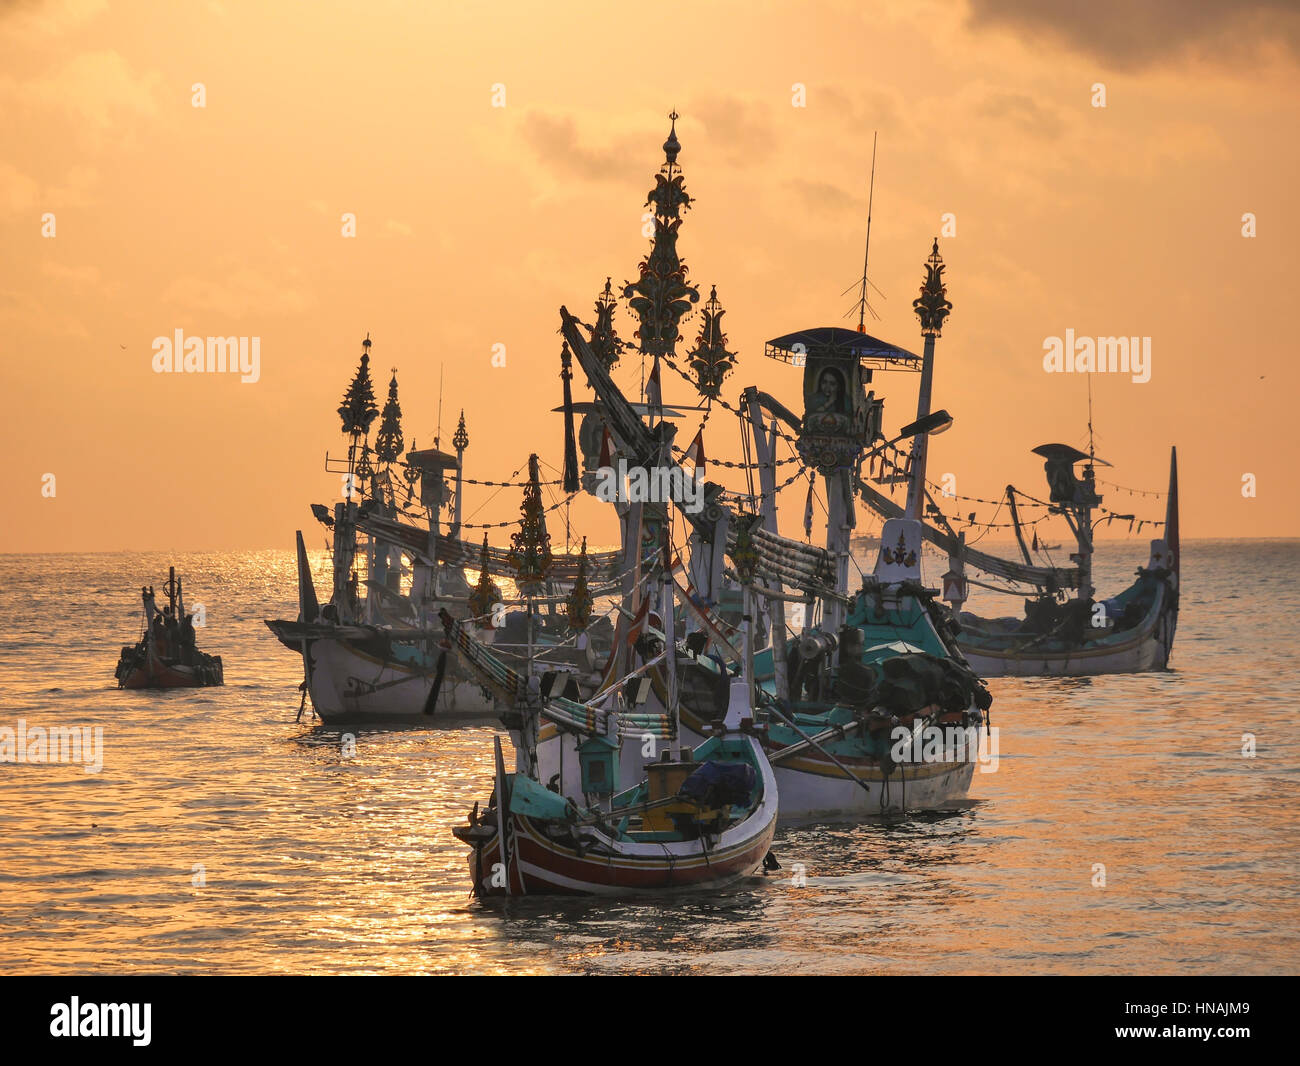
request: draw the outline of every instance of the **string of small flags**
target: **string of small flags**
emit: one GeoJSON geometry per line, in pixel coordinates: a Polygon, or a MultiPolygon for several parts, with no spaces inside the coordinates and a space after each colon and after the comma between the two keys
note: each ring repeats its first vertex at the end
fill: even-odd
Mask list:
{"type": "MultiPolygon", "coordinates": [[[[461,523],[461,529],[478,529],[482,530],[498,528],[505,528],[519,524],[519,519],[505,521],[492,523],[461,523]]],[[[543,513],[551,513],[570,503],[577,493],[573,493],[559,500],[553,504],[545,508],[543,513]]]]}
{"type": "MultiPolygon", "coordinates": [[[[493,481],[462,478],[462,483],[472,485],[491,487],[527,488],[531,483],[527,481],[520,482],[508,481],[493,481]]],[[[557,486],[563,483],[562,479],[546,481],[539,481],[538,485],[544,487],[557,486]]]]}
{"type": "Polygon", "coordinates": [[[1115,489],[1126,492],[1130,495],[1136,495],[1146,497],[1164,498],[1168,493],[1164,491],[1146,490],[1136,489],[1110,482],[1103,479],[1097,478],[1098,483],[1109,487],[1115,489]]]}

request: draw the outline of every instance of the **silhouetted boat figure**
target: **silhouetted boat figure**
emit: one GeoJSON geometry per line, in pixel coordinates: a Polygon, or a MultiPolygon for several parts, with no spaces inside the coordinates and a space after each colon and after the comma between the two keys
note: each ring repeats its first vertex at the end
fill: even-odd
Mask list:
{"type": "Polygon", "coordinates": [[[169,570],[169,578],[164,590],[168,598],[168,607],[158,610],[152,585],[141,588],[144,617],[144,630],[140,640],[134,645],[123,646],[115,674],[120,688],[167,688],[217,686],[224,683],[222,658],[202,653],[196,648],[193,615],[185,613],[182,586],[173,566],[169,570]]]}

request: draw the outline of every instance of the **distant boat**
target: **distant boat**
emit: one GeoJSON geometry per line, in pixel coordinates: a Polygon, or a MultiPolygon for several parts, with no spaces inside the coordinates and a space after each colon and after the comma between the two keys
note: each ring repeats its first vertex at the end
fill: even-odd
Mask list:
{"type": "Polygon", "coordinates": [[[850,550],[857,555],[864,555],[868,553],[878,551],[881,545],[880,535],[861,534],[852,536],[850,540],[850,550]]]}
{"type": "Polygon", "coordinates": [[[1050,587],[1037,597],[1025,600],[1025,617],[992,619],[959,613],[957,643],[974,669],[983,676],[1079,676],[1164,670],[1168,665],[1177,624],[1180,565],[1176,450],[1172,449],[1164,537],[1151,541],[1149,561],[1129,587],[1109,599],[1094,599],[1091,585],[1092,533],[1091,509],[1101,502],[1095,491],[1094,457],[1066,445],[1052,444],[1034,450],[1046,458],[1053,507],[1067,517],[1079,541],[1078,553],[1071,556],[1077,598],[1060,603],[1050,587]],[[1085,460],[1082,479],[1074,477],[1072,464],[1085,460]]]}
{"type": "Polygon", "coordinates": [[[175,568],[171,566],[165,590],[170,603],[162,610],[157,609],[153,586],[141,587],[144,616],[144,631],[140,640],[134,645],[123,646],[115,674],[120,688],[137,689],[218,686],[224,683],[222,658],[200,652],[195,645],[193,616],[185,613],[181,581],[175,577],[175,568]]]}

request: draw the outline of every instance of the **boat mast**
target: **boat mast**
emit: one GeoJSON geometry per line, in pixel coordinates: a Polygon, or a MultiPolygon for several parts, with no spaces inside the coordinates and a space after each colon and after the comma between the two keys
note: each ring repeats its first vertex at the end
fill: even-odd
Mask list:
{"type": "Polygon", "coordinates": [[[1093,590],[1091,586],[1091,558],[1093,551],[1092,525],[1091,512],[1094,505],[1100,501],[1095,492],[1095,445],[1093,421],[1091,375],[1087,379],[1088,403],[1088,422],[1089,448],[1088,461],[1084,468],[1084,488],[1081,499],[1078,528],[1076,532],[1078,544],[1079,587],[1077,594],[1078,600],[1086,602],[1091,598],[1093,590]]]}
{"type": "Polygon", "coordinates": [[[536,777],[536,756],[539,707],[535,701],[533,666],[534,648],[533,625],[535,596],[544,589],[553,565],[549,534],[546,529],[544,507],[541,496],[538,455],[529,456],[529,478],[521,508],[520,531],[512,535],[510,562],[516,572],[516,583],[527,604],[527,664],[524,675],[526,691],[524,717],[521,727],[521,767],[529,776],[536,777]]]}
{"type": "Polygon", "coordinates": [[[662,526],[662,589],[660,607],[665,633],[665,664],[668,710],[673,722],[672,758],[676,761],[681,760],[681,735],[676,653],[674,578],[673,574],[671,526],[672,512],[668,511],[662,526]]]}
{"type": "MultiPolygon", "coordinates": [[[[936,340],[941,334],[943,322],[951,311],[952,304],[946,297],[946,285],[943,278],[944,266],[935,237],[931,253],[926,262],[926,278],[921,288],[919,297],[913,301],[913,308],[920,319],[924,342],[921,383],[918,397],[917,420],[925,419],[931,412],[931,399],[936,340]]],[[[926,466],[928,450],[928,434],[922,433],[913,438],[910,460],[911,471],[904,517],[919,520],[922,514],[926,485],[926,466]]]]}
{"type": "Polygon", "coordinates": [[[463,492],[463,456],[470,443],[465,424],[464,412],[462,408],[457,428],[452,440],[457,455],[456,478],[454,505],[452,524],[449,535],[454,538],[459,537],[461,529],[463,492]]]}

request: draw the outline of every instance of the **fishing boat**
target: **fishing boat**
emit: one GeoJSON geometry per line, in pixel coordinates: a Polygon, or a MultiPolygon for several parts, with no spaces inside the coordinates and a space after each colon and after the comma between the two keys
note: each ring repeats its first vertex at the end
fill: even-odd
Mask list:
{"type": "MultiPolygon", "coordinates": [[[[1135,581],[1113,597],[1097,599],[1091,582],[1094,520],[1091,513],[1103,498],[1096,492],[1095,456],[1062,444],[1048,444],[1033,450],[1044,457],[1050,489],[1050,511],[1065,516],[1077,538],[1075,598],[1066,600],[1050,585],[1025,602],[1024,618],[987,618],[959,611],[958,643],[971,664],[985,676],[1081,676],[1162,670],[1168,667],[1177,624],[1180,576],[1176,448],[1171,453],[1164,537],[1152,540],[1147,565],[1138,568],[1135,581]],[[1082,477],[1074,475],[1074,466],[1081,463],[1082,477]]],[[[964,590],[959,584],[951,588],[954,611],[959,608],[964,590]]],[[[1024,538],[1017,521],[1016,532],[1023,551],[1024,538]]]]}
{"type": "MultiPolygon", "coordinates": [[[[777,781],[782,819],[854,819],[888,812],[946,806],[966,795],[978,760],[992,699],[955,644],[949,617],[922,580],[919,511],[924,483],[924,440],[952,422],[945,412],[928,410],[935,341],[949,309],[936,241],[916,309],[922,321],[924,357],[868,335],[861,316],[858,331],[822,326],[769,341],[766,355],[803,369],[804,413],[800,416],[766,393],[746,389],[738,409],[722,400],[714,368],[735,366],[717,322],[721,315],[714,288],[688,368],[677,365],[678,322],[697,295],[676,252],[685,196],[674,126],[651,197],[656,229],[638,281],[625,289],[643,354],[655,362],[649,381],[659,381],[662,363],[693,384],[706,402],[736,413],[747,432],[742,466],[759,485],[740,495],[706,481],[702,507],[680,509],[689,525],[689,586],[672,579],[668,594],[651,607],[632,585],[602,688],[643,670],[650,686],[646,705],[666,707],[665,664],[683,672],[677,716],[685,744],[701,743],[717,725],[752,720],[777,781]],[[913,441],[908,512],[884,526],[875,570],[858,584],[849,583],[855,473],[869,458],[907,438],[913,441]],[[804,525],[811,530],[812,484],[818,475],[827,491],[826,547],[783,537],[776,528],[778,491],[802,476],[810,485],[804,525]],[[876,369],[922,372],[922,396],[917,420],[888,442],[881,431],[883,401],[867,389],[876,369]],[[741,592],[740,629],[728,626],[717,611],[729,590],[741,592]],[[686,622],[686,641],[680,645],[666,634],[675,598],[686,622]],[[797,633],[790,634],[785,611],[791,601],[804,608],[797,633]],[[792,477],[778,487],[775,470],[782,461],[798,464],[792,477]],[[775,450],[783,440],[794,454],[779,461],[775,450]],[[661,629],[647,620],[656,609],[661,629]]],[[[586,327],[561,307],[562,378],[575,357],[595,393],[605,431],[626,468],[674,477],[684,474],[674,453],[702,470],[701,436],[686,451],[676,448],[670,422],[644,418],[610,377],[608,351],[621,349],[606,321],[586,327]]],[[[543,779],[573,776],[577,752],[561,728],[543,728],[539,737],[543,779]]],[[[624,544],[655,536],[663,515],[647,503],[630,502],[624,544]]],[[[651,408],[663,402],[656,388],[651,408]]]]}
{"type": "Polygon", "coordinates": [[[169,577],[164,589],[169,604],[160,610],[157,606],[153,586],[144,586],[141,590],[144,619],[142,636],[136,644],[123,646],[115,673],[119,688],[138,689],[218,686],[224,683],[222,657],[203,653],[196,648],[194,615],[185,611],[183,588],[174,566],[169,568],[169,577]]]}
{"type": "MultiPolygon", "coordinates": [[[[1086,676],[1167,669],[1171,657],[1177,623],[1180,575],[1179,511],[1176,449],[1171,448],[1166,510],[1163,522],[1102,509],[1102,497],[1097,490],[1096,467],[1111,465],[1094,454],[1090,398],[1087,453],[1067,444],[1049,442],[1032,450],[1043,459],[1050,495],[1044,501],[1007,484],[1003,499],[1022,558],[1012,560],[968,545],[960,521],[943,513],[941,494],[924,487],[923,539],[948,553],[949,567],[942,580],[944,599],[955,619],[956,644],[980,676],[1086,676]],[[1093,583],[1094,532],[1101,524],[1125,521],[1140,532],[1144,526],[1163,527],[1163,536],[1150,541],[1147,561],[1127,588],[1107,598],[1098,598],[1093,583]],[[963,609],[972,582],[992,591],[1025,598],[1022,617],[985,617],[963,609]],[[1063,518],[1077,544],[1067,567],[1054,564],[1052,546],[1039,542],[1037,524],[1050,517],[1063,518]],[[1039,508],[1030,543],[1021,514],[1028,507],[1039,508]],[[970,570],[981,573],[982,580],[969,577],[970,570]]],[[[866,505],[886,520],[903,514],[903,507],[888,495],[892,471],[906,468],[911,459],[891,451],[857,477],[857,489],[866,505]]]]}
{"type": "MultiPolygon", "coordinates": [[[[402,462],[403,441],[395,370],[372,452],[368,431],[378,413],[369,376],[370,338],[366,337],[358,370],[339,410],[350,443],[346,460],[326,460],[326,469],[341,476],[345,497],[330,509],[319,503],[311,508],[332,539],[330,550],[334,585],[323,606],[316,590],[301,530],[297,532],[298,618],[268,620],[266,624],[284,645],[303,657],[304,676],[299,718],[310,696],[313,712],[326,721],[424,721],[437,714],[457,718],[495,719],[500,714],[490,693],[449,660],[436,614],[444,608],[463,618],[469,612],[506,654],[520,655],[529,640],[551,648],[551,656],[585,680],[597,664],[596,650],[605,634],[596,626],[581,647],[555,634],[564,627],[554,616],[535,615],[525,624],[515,602],[504,598],[493,577],[514,577],[508,550],[490,547],[485,533],[481,547],[461,539],[464,455],[470,443],[463,412],[452,440],[455,453],[412,446],[402,462]],[[471,588],[465,570],[479,569],[478,584],[471,588]],[[442,528],[442,512],[450,511],[450,529],[442,528]]],[[[573,552],[556,567],[557,578],[575,579],[581,566],[596,579],[613,567],[614,554],[580,558],[573,552]]],[[[540,494],[538,470],[518,486],[540,494]]],[[[551,603],[561,598],[562,590],[552,589],[551,603]]]]}
{"type": "MultiPolygon", "coordinates": [[[[776,865],[769,855],[778,815],[778,786],[751,721],[734,730],[723,722],[701,743],[684,748],[677,740],[675,681],[671,661],[667,673],[667,713],[642,713],[624,704],[620,689],[608,689],[586,704],[569,698],[534,676],[512,670],[470,631],[472,627],[444,616],[448,635],[468,665],[519,712],[515,771],[507,773],[500,738],[494,738],[495,786],[485,810],[473,809],[467,823],[452,832],[472,849],[468,863],[474,893],[480,897],[564,894],[613,896],[718,891],[776,865]],[[542,721],[563,729],[576,757],[575,772],[544,777],[538,744],[542,721]],[[641,759],[634,776],[622,776],[629,755],[641,759]],[[667,745],[658,758],[645,758],[659,740],[667,745]]],[[[666,536],[662,565],[670,567],[666,536]]]]}

